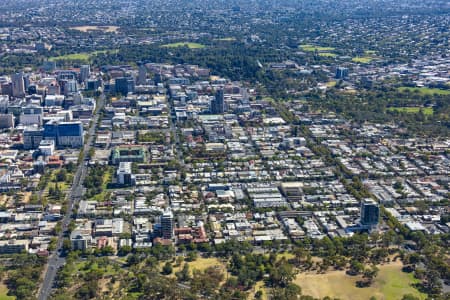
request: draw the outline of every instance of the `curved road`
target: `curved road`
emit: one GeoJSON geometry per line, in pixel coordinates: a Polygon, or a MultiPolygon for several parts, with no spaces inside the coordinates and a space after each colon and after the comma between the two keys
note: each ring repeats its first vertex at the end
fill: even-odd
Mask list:
{"type": "Polygon", "coordinates": [[[72,186],[68,195],[68,203],[67,212],[62,220],[62,229],[58,236],[56,251],[52,253],[49,257],[47,268],[39,292],[38,300],[43,300],[48,299],[54,285],[56,276],[58,269],[65,264],[65,257],[61,256],[64,237],[64,233],[67,232],[70,221],[75,207],[81,199],[83,195],[83,182],[88,170],[88,168],[85,163],[85,159],[92,145],[99,118],[99,114],[103,108],[105,101],[105,97],[102,93],[97,103],[97,107],[92,124],[88,131],[87,139],[85,144],[82,158],[74,177],[72,186]]]}

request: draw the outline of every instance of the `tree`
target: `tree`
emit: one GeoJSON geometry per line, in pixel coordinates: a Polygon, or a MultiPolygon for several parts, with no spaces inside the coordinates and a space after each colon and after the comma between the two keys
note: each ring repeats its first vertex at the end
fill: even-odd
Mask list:
{"type": "Polygon", "coordinates": [[[220,283],[224,278],[223,272],[218,269],[214,267],[210,267],[203,271],[203,272],[195,270],[193,271],[193,275],[191,281],[191,291],[194,295],[199,293],[207,297],[213,298],[220,285],[220,283]]]}
{"type": "Polygon", "coordinates": [[[394,189],[399,191],[403,190],[403,186],[401,182],[400,181],[396,181],[393,185],[393,187],[394,189]]]}
{"type": "Polygon", "coordinates": [[[379,269],[374,265],[374,266],[365,269],[363,273],[363,278],[365,279],[364,283],[363,281],[358,281],[357,284],[359,286],[370,286],[372,283],[374,278],[377,277],[379,269]]]}
{"type": "Polygon", "coordinates": [[[429,295],[438,295],[441,293],[442,287],[442,282],[441,282],[439,273],[435,270],[428,270],[425,274],[425,280],[423,284],[429,295]]]}
{"type": "Polygon", "coordinates": [[[197,253],[195,251],[191,251],[189,252],[188,252],[186,257],[186,261],[191,262],[196,260],[197,258],[197,253]]]}
{"type": "Polygon", "coordinates": [[[56,179],[58,182],[62,182],[67,180],[67,170],[65,169],[61,169],[56,175],[56,179]]]}
{"type": "Polygon", "coordinates": [[[299,295],[301,295],[301,289],[298,285],[291,283],[290,283],[284,288],[277,287],[272,289],[271,290],[271,299],[276,300],[294,300],[298,299],[299,295]]]}
{"type": "Polygon", "coordinates": [[[173,270],[172,266],[170,262],[166,262],[164,266],[163,265],[162,274],[165,275],[170,275],[173,271],[173,270]]]}
{"type": "Polygon", "coordinates": [[[114,248],[113,250],[112,246],[108,245],[103,247],[102,247],[100,251],[100,253],[102,256],[106,256],[113,255],[114,253],[114,248]]]}
{"type": "Polygon", "coordinates": [[[262,299],[263,293],[261,290],[259,290],[255,293],[254,298],[257,299],[262,299]]]}
{"type": "Polygon", "coordinates": [[[190,280],[189,265],[186,263],[185,263],[180,271],[176,273],[176,278],[177,276],[178,281],[183,282],[189,281],[190,280]]]}
{"type": "Polygon", "coordinates": [[[356,275],[361,273],[364,269],[364,265],[360,262],[356,260],[351,260],[350,263],[350,269],[348,271],[349,274],[352,275],[356,275]]]}
{"type": "Polygon", "coordinates": [[[72,249],[72,245],[70,239],[65,238],[63,241],[62,249],[65,251],[71,251],[72,249]]]}
{"type": "Polygon", "coordinates": [[[283,258],[275,264],[273,268],[270,271],[268,280],[271,286],[284,288],[288,286],[290,284],[297,274],[293,266],[290,264],[283,258]]]}
{"type": "Polygon", "coordinates": [[[401,300],[420,300],[419,298],[414,296],[415,295],[410,294],[406,294],[405,296],[404,294],[401,300]]]}
{"type": "Polygon", "coordinates": [[[143,294],[139,299],[146,300],[173,299],[179,299],[183,298],[181,294],[186,295],[188,291],[180,289],[177,285],[175,280],[171,278],[158,275],[158,274],[152,271],[142,270],[142,273],[133,281],[137,286],[137,290],[143,294]]]}
{"type": "Polygon", "coordinates": [[[130,246],[122,246],[121,248],[120,246],[118,253],[117,251],[117,255],[121,256],[125,256],[132,252],[133,250],[134,249],[130,246]]]}
{"type": "Polygon", "coordinates": [[[372,267],[368,268],[365,269],[363,273],[363,278],[366,279],[366,283],[367,285],[371,285],[373,281],[373,280],[378,274],[379,270],[374,264],[372,267]]]}

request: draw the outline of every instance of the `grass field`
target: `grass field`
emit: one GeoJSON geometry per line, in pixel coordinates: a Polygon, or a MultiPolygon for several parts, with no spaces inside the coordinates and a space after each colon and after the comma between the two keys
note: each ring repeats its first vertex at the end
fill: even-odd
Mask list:
{"type": "Polygon", "coordinates": [[[4,283],[2,282],[0,282],[0,300],[10,300],[17,299],[13,296],[9,296],[7,295],[8,291],[8,289],[4,283]]]}
{"type": "Polygon", "coordinates": [[[108,182],[109,184],[112,180],[112,176],[111,170],[109,170],[103,174],[102,192],[92,197],[90,200],[93,200],[99,202],[105,201],[108,193],[107,186],[108,188],[108,182]]]}
{"type": "MultiPolygon", "coordinates": [[[[205,258],[199,257],[194,261],[188,263],[191,274],[194,269],[196,270],[203,271],[208,268],[211,267],[217,267],[221,270],[225,272],[226,268],[223,262],[218,259],[213,257],[209,258],[205,258]]],[[[184,264],[183,262],[179,267],[174,267],[173,270],[173,274],[181,270],[184,264]]]]}
{"type": "Polygon", "coordinates": [[[368,56],[364,56],[362,57],[356,57],[352,58],[352,61],[358,63],[370,63],[373,59],[372,57],[368,56]]]}
{"type": "Polygon", "coordinates": [[[183,47],[187,47],[190,49],[198,49],[205,48],[205,45],[199,44],[200,43],[186,42],[178,42],[176,43],[172,43],[163,45],[160,47],[167,48],[174,48],[183,47]]]}
{"type": "Polygon", "coordinates": [[[97,263],[93,263],[87,270],[83,268],[85,268],[87,264],[87,262],[85,261],[80,261],[75,263],[75,268],[76,272],[83,273],[83,274],[93,270],[98,270],[100,269],[105,272],[104,275],[105,276],[111,276],[117,274],[117,273],[112,264],[109,265],[104,268],[99,268],[98,264],[97,263]]]}
{"type": "Polygon", "coordinates": [[[100,54],[109,52],[113,53],[117,53],[119,51],[117,50],[99,50],[101,51],[96,51],[88,53],[79,53],[63,55],[49,58],[49,61],[53,61],[70,60],[74,60],[87,62],[94,56],[100,54]]]}
{"type": "Polygon", "coordinates": [[[433,115],[434,112],[432,107],[390,107],[389,106],[388,111],[396,111],[404,113],[419,113],[419,112],[422,108],[423,113],[426,115],[433,115]]]}
{"type": "Polygon", "coordinates": [[[423,95],[435,95],[433,94],[442,95],[450,95],[450,90],[444,90],[436,88],[418,87],[399,87],[398,90],[402,92],[410,91],[411,93],[415,93],[416,91],[419,93],[423,95]]]}
{"type": "MultiPolygon", "coordinates": [[[[295,255],[292,253],[288,252],[285,252],[281,253],[277,253],[277,260],[279,260],[283,258],[287,260],[295,258],[295,255]]],[[[268,254],[267,256],[269,256],[268,254]]]]}
{"type": "Polygon", "coordinates": [[[319,56],[326,57],[336,57],[337,55],[333,53],[327,52],[326,52],[319,53],[319,56]]]}
{"type": "Polygon", "coordinates": [[[236,41],[236,38],[232,37],[224,37],[226,38],[222,38],[214,39],[217,41],[236,41]]]}
{"type": "Polygon", "coordinates": [[[425,295],[421,293],[412,286],[413,283],[417,282],[412,273],[405,273],[401,271],[402,265],[400,262],[387,265],[379,266],[380,271],[374,282],[370,287],[364,288],[360,288],[356,287],[356,282],[361,278],[346,275],[344,271],[332,271],[325,274],[314,274],[302,273],[297,276],[295,283],[302,287],[302,293],[306,295],[310,295],[314,297],[321,298],[326,296],[338,298],[342,300],[354,300],[352,299],[369,300],[373,295],[379,300],[400,300],[404,294],[412,294],[420,299],[426,299],[425,295]]]}
{"type": "Polygon", "coordinates": [[[332,51],[336,49],[333,47],[325,47],[317,46],[306,44],[305,45],[301,45],[299,46],[303,51],[312,52],[316,51],[321,52],[332,51]]]}
{"type": "Polygon", "coordinates": [[[49,61],[70,60],[74,60],[87,61],[90,59],[90,54],[88,53],[76,53],[74,54],[70,54],[54,57],[49,58],[49,61]]]}

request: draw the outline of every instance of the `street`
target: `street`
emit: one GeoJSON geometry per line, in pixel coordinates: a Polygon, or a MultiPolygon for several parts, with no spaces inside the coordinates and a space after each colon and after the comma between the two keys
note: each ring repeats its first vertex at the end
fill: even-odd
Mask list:
{"type": "Polygon", "coordinates": [[[83,181],[87,174],[88,166],[83,162],[90,149],[95,136],[95,132],[99,118],[99,114],[103,108],[105,100],[104,93],[99,97],[97,109],[93,118],[92,126],[90,127],[88,131],[83,153],[73,180],[72,186],[67,196],[68,198],[67,211],[62,220],[61,232],[59,234],[56,249],[49,257],[48,264],[41,287],[40,287],[38,299],[43,300],[48,299],[49,296],[54,285],[57,272],[65,263],[65,258],[62,254],[62,250],[64,237],[64,233],[67,232],[71,219],[73,213],[73,209],[83,196],[83,181]]]}

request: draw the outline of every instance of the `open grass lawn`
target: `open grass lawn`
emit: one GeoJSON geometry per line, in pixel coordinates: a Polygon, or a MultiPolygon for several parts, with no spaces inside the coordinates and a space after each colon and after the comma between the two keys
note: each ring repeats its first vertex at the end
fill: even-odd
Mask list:
{"type": "MultiPolygon", "coordinates": [[[[88,271],[97,270],[99,269],[99,267],[97,263],[92,264],[88,269],[85,269],[88,263],[87,261],[77,261],[75,264],[75,272],[83,273],[84,274],[88,272],[88,271]]],[[[118,272],[114,269],[113,264],[109,264],[111,265],[106,266],[106,268],[102,267],[101,270],[105,272],[104,275],[105,276],[110,276],[118,274],[116,273],[118,272]]]]}
{"type": "Polygon", "coordinates": [[[87,62],[94,56],[100,54],[109,52],[113,53],[117,53],[119,51],[117,50],[98,50],[100,51],[96,51],[88,53],[85,52],[81,53],[69,54],[60,56],[52,57],[49,58],[49,61],[53,61],[70,60],[74,60],[87,62]]]}
{"type": "Polygon", "coordinates": [[[236,41],[236,38],[232,37],[224,37],[226,38],[222,38],[214,39],[217,41],[236,41]]]}
{"type": "Polygon", "coordinates": [[[352,61],[358,63],[370,63],[373,59],[373,57],[368,56],[364,56],[362,57],[356,57],[352,58],[352,61]]]}
{"type": "Polygon", "coordinates": [[[314,297],[321,298],[328,296],[332,298],[335,297],[344,300],[351,300],[355,299],[368,300],[374,295],[378,300],[394,300],[401,299],[404,294],[412,294],[420,299],[426,299],[425,295],[421,293],[411,285],[417,282],[412,273],[405,273],[401,271],[402,266],[401,261],[387,265],[379,266],[380,271],[374,282],[370,287],[362,288],[356,287],[356,282],[361,278],[358,276],[347,276],[344,271],[332,271],[325,274],[320,274],[302,273],[297,276],[295,283],[301,286],[303,295],[310,295],[314,297]]]}
{"type": "Polygon", "coordinates": [[[102,202],[108,199],[106,199],[107,194],[111,191],[108,191],[108,184],[111,183],[113,174],[112,175],[113,170],[114,169],[110,168],[103,174],[102,178],[101,193],[97,194],[89,199],[95,201],[100,202],[102,202]]]}
{"type": "Polygon", "coordinates": [[[319,53],[319,56],[326,57],[336,57],[337,55],[333,53],[327,52],[326,52],[319,53]]]}
{"type": "Polygon", "coordinates": [[[312,52],[317,51],[321,52],[332,51],[336,49],[333,47],[325,47],[317,46],[306,44],[305,45],[301,45],[299,46],[303,51],[312,52]]]}
{"type": "MultiPolygon", "coordinates": [[[[188,263],[191,274],[194,269],[201,271],[203,271],[206,269],[210,267],[218,267],[221,271],[225,272],[226,271],[226,267],[224,263],[217,258],[213,257],[209,258],[205,258],[199,257],[194,261],[188,263]]],[[[184,262],[179,266],[173,268],[173,273],[171,274],[174,274],[182,269],[184,262]]],[[[161,268],[164,264],[165,263],[161,263],[161,268]]]]}
{"type": "Polygon", "coordinates": [[[421,94],[424,95],[435,95],[433,94],[442,95],[450,95],[450,90],[444,90],[436,88],[420,87],[399,87],[398,90],[402,92],[410,91],[411,93],[415,93],[416,91],[421,94]]]}
{"type": "Polygon", "coordinates": [[[172,43],[163,45],[160,47],[167,48],[174,48],[183,47],[187,47],[190,49],[198,49],[205,48],[205,45],[199,44],[200,43],[186,42],[178,42],[176,43],[172,43]]]}
{"type": "Polygon", "coordinates": [[[422,108],[424,115],[433,115],[434,112],[432,107],[389,107],[388,110],[391,111],[396,111],[404,113],[419,113],[419,112],[422,108]]]}
{"type": "Polygon", "coordinates": [[[77,53],[73,54],[70,54],[54,57],[49,58],[49,61],[69,60],[73,60],[88,61],[90,57],[89,53],[77,53]]]}
{"type": "Polygon", "coordinates": [[[2,282],[0,282],[0,300],[12,300],[17,299],[13,296],[9,296],[7,295],[8,291],[8,289],[6,285],[2,282]]]}

